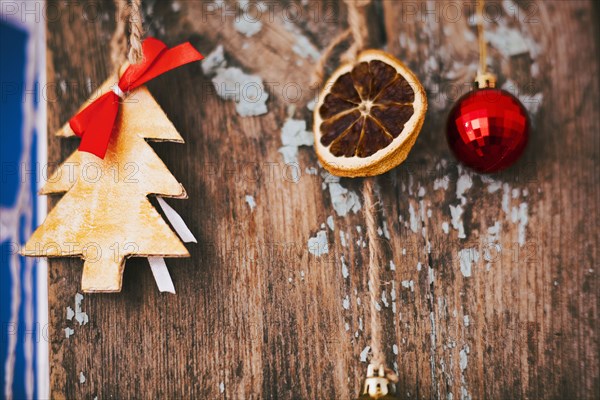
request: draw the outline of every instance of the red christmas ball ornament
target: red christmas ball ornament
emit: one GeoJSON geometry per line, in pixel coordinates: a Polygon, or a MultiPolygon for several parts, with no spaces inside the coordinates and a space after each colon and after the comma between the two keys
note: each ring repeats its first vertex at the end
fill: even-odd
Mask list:
{"type": "Polygon", "coordinates": [[[487,75],[478,77],[476,81],[480,88],[470,92],[459,99],[449,115],[447,123],[447,139],[450,147],[458,160],[477,171],[483,173],[493,173],[509,167],[520,157],[527,144],[529,128],[529,119],[525,109],[518,99],[506,91],[494,88],[495,84],[493,76],[487,75]]]}

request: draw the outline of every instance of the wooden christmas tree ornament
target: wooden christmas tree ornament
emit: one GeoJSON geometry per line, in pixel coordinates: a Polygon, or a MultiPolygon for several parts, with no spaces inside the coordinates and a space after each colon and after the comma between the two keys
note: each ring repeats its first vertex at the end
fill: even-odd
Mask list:
{"type": "Polygon", "coordinates": [[[130,257],[148,257],[161,291],[173,291],[163,257],[190,257],[188,252],[178,235],[186,242],[195,240],[183,221],[166,203],[161,197],[187,198],[186,191],[146,141],[166,141],[183,143],[183,139],[149,92],[142,84],[163,72],[183,64],[203,58],[187,43],[168,50],[162,42],[148,38],[144,43],[144,62],[138,65],[124,65],[120,79],[115,75],[108,78],[73,118],[55,134],[61,137],[82,136],[80,150],[73,153],[54,173],[42,189],[41,194],[65,194],[28,241],[22,252],[25,256],[50,257],[80,257],[84,259],[82,286],[83,292],[117,292],[121,290],[125,260],[130,257]],[[171,228],[150,202],[148,196],[155,196],[172,226],[171,228]],[[168,280],[167,287],[161,287],[160,276],[168,280]]]}
{"type": "MultiPolygon", "coordinates": [[[[187,198],[185,190],[146,141],[169,141],[183,143],[182,138],[146,88],[140,87],[132,93],[122,105],[104,159],[100,159],[89,153],[76,151],[56,170],[42,189],[41,194],[66,194],[48,215],[45,221],[34,233],[25,246],[24,255],[55,257],[79,256],[85,260],[82,281],[82,291],[87,292],[117,292],[121,290],[125,259],[129,257],[188,257],[189,253],[181,241],[149,201],[147,195],[177,198],[187,198]]],[[[115,75],[106,81],[92,99],[98,98],[98,94],[105,93],[116,80],[115,75]]],[[[67,123],[56,135],[63,137],[75,136],[67,123]]]]}

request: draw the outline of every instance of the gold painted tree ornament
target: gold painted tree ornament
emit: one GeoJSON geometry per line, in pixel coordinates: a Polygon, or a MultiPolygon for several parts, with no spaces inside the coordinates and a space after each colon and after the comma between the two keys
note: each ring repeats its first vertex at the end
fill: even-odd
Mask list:
{"type": "Polygon", "coordinates": [[[157,76],[188,63],[201,60],[203,56],[188,42],[169,48],[160,40],[150,37],[142,41],[143,34],[141,0],[132,0],[132,7],[125,1],[126,18],[117,18],[115,31],[111,43],[113,61],[116,73],[107,80],[56,135],[64,137],[79,136],[81,140],[79,147],[57,170],[42,189],[41,194],[57,194],[66,193],[27,242],[21,253],[27,256],[46,257],[79,257],[84,259],[82,286],[84,292],[121,292],[125,260],[130,257],[147,257],[160,292],[175,292],[164,257],[190,257],[182,241],[197,242],[181,217],[164,201],[163,197],[188,198],[185,190],[146,141],[167,141],[183,143],[183,139],[157,103],[143,85],[157,76]],[[130,22],[128,63],[121,63],[121,57],[126,53],[125,20],[130,22]],[[148,196],[155,196],[171,226],[167,224],[161,215],[150,202],[148,196]]]}
{"type": "MultiPolygon", "coordinates": [[[[51,211],[44,222],[33,234],[25,246],[23,254],[29,256],[62,257],[80,257],[84,259],[82,286],[83,292],[120,292],[125,260],[130,257],[189,257],[188,251],[178,236],[149,201],[148,195],[183,199],[188,197],[185,190],[146,141],[167,141],[183,143],[183,139],[146,88],[142,86],[131,93],[121,104],[104,159],[82,151],[75,151],[54,173],[42,189],[41,194],[66,194],[51,211]]],[[[86,105],[101,94],[106,93],[117,79],[112,75],[91,98],[86,105]]],[[[68,137],[75,136],[68,123],[57,132],[57,136],[68,137]]]]}

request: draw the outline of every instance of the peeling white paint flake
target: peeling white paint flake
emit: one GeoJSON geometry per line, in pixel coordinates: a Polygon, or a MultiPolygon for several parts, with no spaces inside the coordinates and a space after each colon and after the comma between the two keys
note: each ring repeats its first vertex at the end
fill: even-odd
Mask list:
{"type": "Polygon", "coordinates": [[[493,181],[488,185],[487,189],[489,193],[494,193],[499,190],[502,186],[502,183],[498,181],[493,181]]]}
{"type": "Polygon", "coordinates": [[[344,231],[341,231],[340,229],[340,240],[342,247],[348,247],[344,231]]]}
{"type": "Polygon", "coordinates": [[[461,386],[461,400],[470,400],[472,399],[465,386],[461,386]]]}
{"type": "Polygon", "coordinates": [[[398,347],[395,343],[393,346],[393,353],[396,355],[398,355],[399,351],[398,347]]]}
{"type": "Polygon", "coordinates": [[[495,30],[486,30],[486,34],[485,36],[490,45],[502,53],[503,56],[509,59],[514,56],[526,53],[535,54],[536,52],[532,45],[531,41],[527,40],[519,30],[515,28],[510,28],[505,25],[498,25],[495,30]]]}
{"type": "Polygon", "coordinates": [[[75,313],[71,307],[69,305],[66,309],[66,317],[68,320],[72,320],[75,315],[75,313]]]}
{"type": "Polygon", "coordinates": [[[305,173],[309,175],[318,175],[318,172],[317,168],[313,167],[306,167],[305,169],[305,173]]]}
{"type": "Polygon", "coordinates": [[[463,174],[458,178],[456,186],[456,192],[457,198],[461,200],[462,205],[466,204],[466,198],[463,194],[467,191],[472,187],[473,183],[471,176],[467,174],[463,174]]]}
{"type": "Polygon", "coordinates": [[[449,186],[449,178],[447,177],[440,177],[442,178],[437,178],[434,180],[434,184],[433,186],[434,190],[447,190],[449,186]]]}
{"type": "Polygon", "coordinates": [[[445,235],[446,233],[446,236],[449,232],[449,226],[448,222],[443,222],[442,225],[442,229],[445,235]]]}
{"type": "Polygon", "coordinates": [[[502,90],[503,89],[509,92],[519,99],[520,101],[527,110],[529,114],[532,118],[536,115],[540,108],[542,104],[543,100],[543,93],[539,92],[535,94],[529,94],[524,90],[519,88],[516,83],[508,79],[502,86],[502,90]]]}
{"type": "Polygon", "coordinates": [[[510,205],[510,186],[506,183],[505,182],[502,186],[503,190],[503,193],[501,205],[503,212],[508,215],[510,211],[509,209],[510,205]]]}
{"type": "Polygon", "coordinates": [[[346,264],[344,256],[342,256],[340,257],[342,268],[342,277],[345,279],[349,277],[349,272],[347,264],[346,264]]]}
{"type": "Polygon", "coordinates": [[[404,288],[410,288],[411,291],[414,292],[414,281],[412,280],[403,280],[401,283],[404,288]]]}
{"type": "Polygon", "coordinates": [[[387,309],[389,307],[389,303],[387,299],[387,294],[385,290],[382,290],[381,298],[382,302],[387,309]]]}
{"type": "Polygon", "coordinates": [[[520,204],[518,211],[518,241],[520,246],[524,245],[526,241],[526,228],[528,224],[528,204],[524,202],[520,204]]]}
{"type": "Polygon", "coordinates": [[[292,51],[302,58],[306,59],[310,58],[315,61],[319,60],[321,55],[317,48],[311,43],[307,37],[299,33],[296,37],[296,43],[292,47],[292,51]]]}
{"type": "Polygon", "coordinates": [[[262,22],[259,20],[254,18],[246,13],[244,13],[234,21],[234,27],[236,31],[244,35],[249,38],[260,32],[263,26],[262,22]]]}
{"type": "Polygon", "coordinates": [[[68,327],[64,329],[65,335],[65,336],[68,340],[70,337],[70,336],[74,335],[75,331],[71,328],[68,327]]]}
{"type": "Polygon", "coordinates": [[[75,297],[75,318],[79,324],[80,325],[86,325],[89,321],[89,319],[87,313],[83,312],[81,308],[81,304],[84,297],[81,293],[77,293],[75,297]]]}
{"type": "Polygon", "coordinates": [[[249,195],[245,195],[245,200],[249,207],[251,212],[255,209],[256,205],[257,205],[253,196],[249,195]]]}
{"type": "Polygon", "coordinates": [[[347,310],[351,309],[350,308],[350,299],[348,295],[346,295],[342,302],[342,307],[347,310]]]}
{"type": "Polygon", "coordinates": [[[459,251],[460,270],[464,277],[472,277],[472,270],[473,266],[477,264],[479,260],[479,254],[476,248],[467,248],[459,251]]]}
{"type": "Polygon", "coordinates": [[[386,221],[383,221],[382,226],[383,230],[383,234],[386,239],[391,240],[391,236],[389,231],[388,226],[386,221]]]}
{"type": "Polygon", "coordinates": [[[243,117],[258,116],[268,113],[266,102],[269,96],[264,86],[262,78],[257,75],[246,74],[239,68],[235,67],[221,68],[217,69],[216,75],[212,79],[213,84],[218,95],[225,100],[234,100],[236,103],[236,110],[239,115],[243,117]]]}
{"type": "Polygon", "coordinates": [[[218,45],[210,54],[205,57],[201,64],[201,67],[205,75],[211,75],[215,74],[221,68],[226,68],[226,62],[224,54],[224,49],[222,45],[218,45]]]}
{"type": "Polygon", "coordinates": [[[451,218],[451,222],[454,229],[458,231],[458,238],[462,239],[466,238],[462,217],[464,211],[461,205],[454,206],[450,205],[451,218]]]}
{"type": "Polygon", "coordinates": [[[282,146],[279,150],[283,157],[286,164],[294,163],[298,163],[297,155],[299,146],[314,146],[314,134],[306,129],[306,121],[289,118],[284,124],[281,131],[281,136],[282,146]]]}
{"type": "Polygon", "coordinates": [[[501,224],[499,221],[495,221],[494,225],[490,227],[487,228],[488,236],[487,234],[489,244],[493,244],[498,242],[499,240],[500,233],[501,229],[501,224]]]}
{"type": "Polygon", "coordinates": [[[390,260],[390,269],[391,271],[395,271],[396,270],[396,266],[394,262],[392,261],[394,260],[390,260]]]}
{"type": "Polygon", "coordinates": [[[80,384],[84,384],[86,382],[86,378],[83,372],[84,371],[80,371],[79,376],[79,382],[80,384]]]}
{"type": "Polygon", "coordinates": [[[464,315],[463,318],[463,322],[465,327],[469,327],[470,323],[470,319],[469,315],[464,315]]]}
{"type": "Polygon", "coordinates": [[[459,353],[459,364],[461,371],[463,371],[467,368],[468,362],[468,355],[470,351],[468,345],[467,345],[461,349],[459,353]]]}
{"type": "Polygon", "coordinates": [[[435,280],[435,273],[434,269],[430,266],[428,266],[428,276],[429,284],[431,285],[435,280]]]}
{"type": "Polygon", "coordinates": [[[418,223],[419,219],[416,211],[411,203],[410,205],[409,203],[410,224],[410,229],[415,233],[417,233],[418,229],[418,223]]]}
{"type": "Polygon", "coordinates": [[[356,193],[343,187],[338,182],[329,183],[329,190],[333,207],[338,216],[346,216],[350,212],[357,213],[361,209],[361,205],[359,197],[356,193]]]}
{"type": "Polygon", "coordinates": [[[334,221],[333,216],[329,216],[326,221],[329,228],[333,231],[335,231],[335,225],[334,221]]]}
{"type": "Polygon", "coordinates": [[[224,393],[225,389],[225,387],[224,382],[220,382],[219,385],[219,391],[220,393],[224,393]]]}
{"type": "Polygon", "coordinates": [[[370,350],[370,346],[366,346],[360,354],[360,361],[364,363],[366,363],[368,354],[370,350]]]}
{"type": "Polygon", "coordinates": [[[322,230],[316,233],[318,234],[314,237],[309,238],[308,243],[308,249],[310,253],[318,257],[329,252],[327,235],[326,231],[322,230]]]}

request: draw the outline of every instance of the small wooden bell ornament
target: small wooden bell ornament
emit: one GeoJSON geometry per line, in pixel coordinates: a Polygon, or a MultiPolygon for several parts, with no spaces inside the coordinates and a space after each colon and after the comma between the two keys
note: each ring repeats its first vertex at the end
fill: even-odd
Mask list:
{"type": "Polygon", "coordinates": [[[367,371],[367,375],[362,392],[358,398],[358,400],[365,399],[376,399],[387,400],[385,399],[393,400],[397,399],[395,391],[395,384],[388,379],[383,365],[380,365],[376,372],[375,365],[369,364],[367,371]]]}

